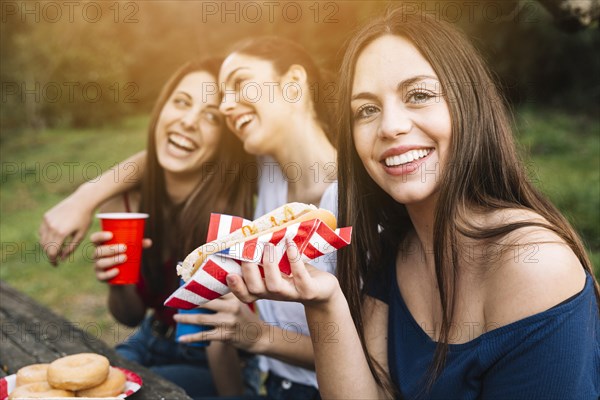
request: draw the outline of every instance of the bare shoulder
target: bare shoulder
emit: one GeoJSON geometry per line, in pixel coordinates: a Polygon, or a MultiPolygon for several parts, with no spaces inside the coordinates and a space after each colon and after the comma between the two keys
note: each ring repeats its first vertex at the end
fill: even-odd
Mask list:
{"type": "Polygon", "coordinates": [[[129,211],[135,212],[139,210],[140,203],[141,199],[141,194],[139,190],[131,190],[123,194],[119,194],[109,199],[100,206],[99,209],[100,212],[127,212],[126,202],[125,197],[129,205],[129,211]]]}
{"type": "MultiPolygon", "coordinates": [[[[485,279],[484,310],[486,323],[502,326],[547,310],[581,291],[585,284],[586,275],[581,263],[575,254],[562,238],[549,229],[534,225],[517,229],[504,237],[496,244],[503,248],[502,256],[488,272],[485,279]]],[[[491,217],[495,223],[510,223],[527,222],[547,224],[546,220],[532,211],[520,210],[502,210],[491,217]]]]}

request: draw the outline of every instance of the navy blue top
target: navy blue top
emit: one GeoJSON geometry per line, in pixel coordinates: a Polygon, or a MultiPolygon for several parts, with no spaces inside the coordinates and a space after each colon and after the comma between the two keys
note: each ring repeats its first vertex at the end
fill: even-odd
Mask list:
{"type": "MultiPolygon", "coordinates": [[[[410,313],[401,295],[397,284],[395,267],[393,263],[386,271],[387,276],[377,280],[378,287],[368,291],[370,295],[389,305],[388,354],[389,371],[392,379],[405,399],[590,399],[600,399],[600,321],[592,277],[587,273],[585,286],[582,291],[568,300],[550,309],[496,329],[489,327],[487,332],[464,344],[449,344],[446,366],[429,392],[425,392],[427,371],[432,361],[436,345],[410,313]]],[[[472,327],[462,326],[450,331],[465,334],[472,332],[472,327]]]]}

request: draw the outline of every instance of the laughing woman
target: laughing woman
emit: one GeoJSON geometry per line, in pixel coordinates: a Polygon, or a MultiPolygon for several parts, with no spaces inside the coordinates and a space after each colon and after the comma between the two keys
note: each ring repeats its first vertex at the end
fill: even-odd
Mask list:
{"type": "MultiPolygon", "coordinates": [[[[331,130],[331,113],[324,97],[314,96],[311,88],[326,89],[327,82],[309,53],[300,45],[290,40],[268,36],[249,39],[237,44],[222,64],[219,75],[220,86],[224,92],[220,108],[229,127],[239,138],[247,152],[258,157],[262,170],[258,185],[255,218],[289,202],[299,202],[319,204],[335,211],[335,203],[330,200],[334,192],[336,176],[336,151],[330,140],[331,130]]],[[[315,399],[319,397],[310,335],[302,305],[268,300],[256,302],[261,317],[248,313],[247,308],[232,296],[207,303],[206,307],[219,313],[212,315],[175,316],[177,320],[219,326],[215,335],[206,333],[207,339],[224,338],[233,345],[248,352],[265,356],[262,365],[267,371],[266,391],[269,399],[303,400],[315,399]],[[236,332],[245,332],[245,326],[261,327],[256,339],[236,332]]],[[[334,263],[322,259],[316,266],[329,272],[334,272],[334,263]]]]}
{"type": "MultiPolygon", "coordinates": [[[[140,280],[136,285],[109,285],[108,307],[111,313],[117,321],[129,326],[139,326],[138,330],[116,349],[119,354],[148,368],[179,385],[192,397],[213,396],[217,394],[212,375],[220,365],[209,369],[207,353],[216,351],[227,353],[235,363],[237,356],[235,349],[210,345],[208,350],[177,343],[173,335],[175,323],[173,316],[177,311],[163,306],[163,302],[178,286],[175,264],[205,240],[211,211],[250,216],[252,208],[253,183],[241,177],[245,162],[254,162],[244,152],[234,135],[226,129],[218,107],[221,99],[214,89],[221,59],[207,59],[199,62],[190,62],[179,69],[165,85],[152,113],[149,127],[144,177],[139,190],[134,189],[110,199],[101,206],[101,210],[107,212],[141,211],[150,214],[145,234],[152,242],[150,247],[144,250],[140,280]]],[[[123,245],[102,245],[113,236],[110,232],[96,232],[90,236],[95,245],[95,274],[99,281],[105,282],[118,275],[117,265],[125,260],[123,245]]],[[[231,375],[220,394],[241,394],[240,373],[227,372],[231,375]]]]}
{"type": "MultiPolygon", "coordinates": [[[[336,152],[331,140],[332,125],[329,99],[322,95],[332,83],[327,81],[310,54],[301,46],[293,41],[277,37],[256,37],[238,43],[222,64],[219,74],[219,87],[225,90],[219,108],[228,127],[241,140],[236,144],[258,158],[261,167],[254,215],[258,217],[289,202],[301,202],[325,205],[335,212],[336,152]]],[[[269,399],[313,399],[319,397],[309,330],[301,304],[268,301],[258,302],[260,317],[231,295],[210,302],[204,306],[217,314],[179,314],[174,317],[177,322],[211,325],[217,329],[179,338],[184,342],[203,340],[222,340],[250,353],[264,355],[263,365],[268,372],[266,387],[269,399]],[[262,328],[256,338],[243,334],[248,326],[262,328]]],[[[85,222],[74,227],[58,217],[61,213],[76,210],[77,220],[86,221],[86,212],[74,199],[79,199],[92,187],[97,189],[88,196],[95,202],[109,189],[114,192],[122,190],[123,185],[105,180],[84,185],[83,190],[48,212],[41,229],[43,238],[61,241],[65,239],[63,232],[86,230],[85,222]]],[[[322,260],[317,266],[332,273],[335,265],[331,260],[322,260]]],[[[131,160],[143,169],[140,156],[131,160]]],[[[252,176],[247,171],[241,170],[243,176],[252,176]]]]}
{"type": "Polygon", "coordinates": [[[310,328],[333,322],[339,326],[335,341],[313,341],[320,390],[323,398],[408,398],[513,399],[524,398],[597,399],[600,395],[600,325],[599,292],[586,251],[574,230],[552,204],[530,184],[515,151],[508,112],[485,64],[465,37],[453,27],[428,16],[402,13],[398,8],[362,28],[350,42],[341,69],[339,164],[339,224],[354,226],[352,247],[341,251],[338,260],[338,281],[334,276],[299,262],[294,246],[288,248],[294,279],[284,279],[268,257],[271,249],[266,249],[264,282],[252,263],[242,266],[243,276],[228,275],[228,285],[243,302],[265,298],[303,302],[310,328]]]}

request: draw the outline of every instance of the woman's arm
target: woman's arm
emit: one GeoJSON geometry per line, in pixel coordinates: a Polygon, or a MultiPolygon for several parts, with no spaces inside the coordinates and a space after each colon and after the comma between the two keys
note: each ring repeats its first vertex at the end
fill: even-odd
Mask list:
{"type": "Polygon", "coordinates": [[[111,313],[118,322],[130,327],[136,327],[141,323],[145,315],[146,307],[139,296],[136,291],[135,285],[109,285],[109,289],[108,306],[111,313]]]}
{"type": "Polygon", "coordinates": [[[60,260],[66,259],[77,247],[88,231],[94,210],[101,204],[116,195],[131,189],[140,183],[145,169],[145,158],[146,152],[142,151],[132,156],[103,174],[96,181],[83,183],[75,192],[56,205],[45,213],[39,229],[39,241],[51,264],[56,266],[60,260]]]}
{"type": "Polygon", "coordinates": [[[180,337],[180,341],[185,343],[204,340],[225,342],[250,353],[263,355],[278,359],[284,362],[308,369],[314,370],[314,356],[310,337],[300,334],[296,331],[288,331],[262,321],[250,308],[232,295],[227,295],[207,303],[203,308],[211,310],[216,314],[178,314],[174,317],[176,321],[185,323],[214,326],[214,329],[180,337]]]}
{"type": "MultiPolygon", "coordinates": [[[[146,310],[146,306],[138,294],[134,285],[109,285],[108,306],[109,310],[116,320],[125,325],[133,327],[139,325],[145,316],[146,310]]],[[[105,245],[104,243],[113,237],[113,232],[103,231],[93,233],[90,237],[90,241],[96,246],[93,256],[94,262],[94,271],[97,279],[101,282],[106,282],[118,275],[119,271],[116,266],[126,260],[125,249],[125,244],[115,244],[105,245]]],[[[125,207],[123,196],[118,195],[103,204],[99,209],[103,212],[121,212],[125,211],[125,207]]],[[[135,192],[129,192],[130,204],[133,210],[137,210],[139,205],[139,193],[135,192]]],[[[143,248],[149,248],[152,244],[151,239],[143,239],[143,248]]]]}
{"type": "MultiPolygon", "coordinates": [[[[371,399],[388,397],[378,385],[371,373],[350,313],[349,307],[336,279],[333,275],[305,265],[300,259],[297,247],[289,242],[287,253],[292,269],[292,277],[281,275],[277,265],[269,260],[280,259],[273,256],[274,247],[269,245],[265,246],[263,261],[265,277],[263,281],[256,263],[242,263],[242,276],[230,275],[226,279],[233,293],[244,302],[254,301],[258,298],[267,298],[275,300],[298,301],[304,304],[314,348],[315,362],[320,391],[322,398],[371,399]],[[337,335],[331,341],[319,335],[315,329],[331,325],[337,328],[337,335]]],[[[383,310],[379,309],[374,314],[377,319],[369,322],[368,326],[381,320],[384,316],[383,310]]],[[[372,348],[382,348],[382,343],[376,344],[377,338],[373,337],[368,340],[372,348]]]]}
{"type": "Polygon", "coordinates": [[[380,300],[366,295],[363,306],[363,315],[362,315],[364,331],[365,341],[367,349],[372,358],[376,361],[386,374],[389,376],[388,358],[388,330],[389,308],[387,304],[380,300]]]}
{"type": "MultiPolygon", "coordinates": [[[[324,304],[305,305],[307,318],[312,333],[315,356],[315,362],[320,392],[323,398],[365,399],[385,399],[389,397],[376,382],[369,368],[366,356],[363,350],[345,298],[338,287],[334,295],[324,304]],[[317,336],[313,328],[335,324],[337,331],[336,337],[327,339],[317,336]]],[[[386,344],[385,335],[387,331],[387,313],[384,307],[375,307],[375,299],[365,311],[370,311],[372,318],[365,313],[366,321],[367,345],[370,352],[375,351],[383,367],[387,369],[386,344]]]]}
{"type": "Polygon", "coordinates": [[[259,334],[260,340],[257,341],[255,346],[251,346],[248,351],[277,359],[286,363],[294,365],[311,370],[315,370],[315,362],[312,343],[310,337],[295,331],[286,330],[262,321],[262,329],[259,334]]]}
{"type": "Polygon", "coordinates": [[[208,361],[212,377],[219,396],[242,396],[244,391],[242,375],[241,362],[236,348],[224,342],[214,341],[206,349],[208,361]]]}
{"type": "MultiPolygon", "coordinates": [[[[110,312],[119,322],[132,327],[137,326],[143,319],[146,311],[146,307],[137,293],[135,285],[109,285],[108,307],[110,312]]],[[[97,279],[102,282],[106,282],[118,275],[119,271],[115,266],[125,261],[125,249],[123,244],[119,244],[103,245],[103,243],[112,238],[112,232],[100,231],[92,234],[89,240],[97,246],[94,253],[94,269],[97,279]]],[[[148,247],[152,243],[147,239],[145,239],[144,247],[148,247]]]]}

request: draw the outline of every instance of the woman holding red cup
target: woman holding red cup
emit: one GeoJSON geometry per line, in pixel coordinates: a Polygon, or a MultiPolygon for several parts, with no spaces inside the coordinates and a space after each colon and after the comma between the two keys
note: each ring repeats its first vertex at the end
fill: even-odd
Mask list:
{"type": "Polygon", "coordinates": [[[223,344],[215,346],[210,350],[179,343],[175,340],[175,322],[172,316],[178,311],[163,306],[164,301],[177,287],[179,280],[176,273],[176,262],[182,259],[201,242],[205,241],[211,212],[248,216],[251,212],[252,182],[239,176],[252,159],[244,153],[240,143],[225,127],[218,109],[220,101],[217,88],[216,78],[221,59],[207,59],[203,61],[187,63],[176,72],[166,84],[156,104],[150,120],[144,177],[140,188],[112,198],[100,207],[103,230],[92,234],[90,239],[95,245],[94,266],[97,279],[109,284],[108,307],[115,320],[129,326],[139,326],[138,330],[124,342],[117,346],[117,352],[126,358],[137,362],[179,385],[192,397],[242,394],[241,373],[234,374],[238,379],[227,378],[227,385],[219,385],[208,365],[210,351],[217,351],[220,365],[225,357],[231,357],[233,366],[238,359],[236,349],[223,344]],[[145,249],[140,260],[136,260],[140,250],[132,249],[143,244],[145,249]],[[144,236],[151,239],[142,239],[141,225],[145,220],[144,236]],[[152,309],[153,313],[147,318],[147,309],[152,309]]]}

